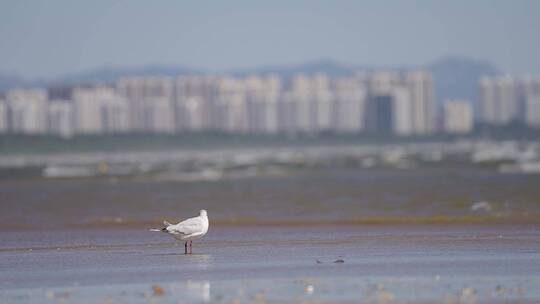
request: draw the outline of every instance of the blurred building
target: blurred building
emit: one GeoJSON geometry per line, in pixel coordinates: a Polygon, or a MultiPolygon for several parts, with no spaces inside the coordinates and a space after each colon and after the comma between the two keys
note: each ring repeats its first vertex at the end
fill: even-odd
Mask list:
{"type": "Polygon", "coordinates": [[[280,94],[280,97],[277,106],[278,132],[284,134],[293,134],[299,132],[298,128],[298,124],[296,120],[298,115],[298,103],[293,93],[289,91],[285,91],[280,94]]]}
{"type": "Polygon", "coordinates": [[[383,71],[381,72],[375,72],[367,76],[366,81],[368,88],[368,94],[366,106],[365,119],[367,132],[374,134],[393,134],[403,136],[414,134],[414,128],[413,121],[414,117],[412,109],[412,99],[411,88],[403,81],[403,77],[399,73],[390,71],[383,71]]]}
{"type": "Polygon", "coordinates": [[[217,99],[219,83],[221,77],[217,76],[209,76],[189,75],[178,77],[175,82],[173,102],[177,131],[181,132],[188,131],[203,131],[212,130],[213,126],[213,119],[215,110],[214,105],[217,99]]]}
{"type": "Polygon", "coordinates": [[[366,105],[367,91],[364,82],[356,77],[336,79],[333,84],[334,97],[335,99],[332,111],[332,130],[333,130],[339,133],[357,133],[365,130],[366,112],[365,114],[366,105]]]}
{"type": "Polygon", "coordinates": [[[368,99],[366,111],[366,123],[367,131],[373,133],[379,133],[379,132],[403,136],[416,135],[424,135],[433,133],[435,130],[433,86],[431,75],[424,71],[414,71],[403,73],[392,71],[378,71],[365,75],[365,80],[368,90],[368,99]]]}
{"type": "Polygon", "coordinates": [[[123,78],[118,81],[116,86],[119,94],[129,103],[129,129],[136,132],[162,132],[169,133],[174,132],[176,128],[175,121],[175,112],[173,100],[173,80],[167,77],[156,77],[129,77],[123,78]]]}
{"type": "Polygon", "coordinates": [[[130,114],[127,100],[116,92],[114,88],[102,86],[91,88],[75,88],[72,95],[73,100],[73,104],[75,132],[82,134],[106,134],[128,132],[130,125],[130,114]]]}
{"type": "Polygon", "coordinates": [[[480,98],[480,118],[481,122],[491,125],[506,125],[520,118],[520,108],[521,108],[517,94],[516,83],[512,77],[507,76],[503,77],[483,77],[480,81],[480,90],[479,94],[480,98]]]}
{"type": "Polygon", "coordinates": [[[415,119],[419,119],[423,120],[427,123],[428,118],[423,115],[415,115],[415,111],[411,111],[415,100],[411,98],[413,95],[408,87],[401,86],[403,87],[395,87],[392,91],[393,105],[392,103],[393,110],[393,114],[392,118],[393,126],[392,130],[394,134],[402,136],[407,136],[415,134],[424,134],[431,131],[431,128],[421,124],[422,128],[420,129],[415,128],[418,124],[415,125],[415,119]]]}
{"type": "Polygon", "coordinates": [[[6,102],[0,99],[0,134],[4,134],[8,132],[8,112],[6,102]]]}
{"type": "Polygon", "coordinates": [[[47,88],[48,94],[48,99],[51,100],[72,100],[73,86],[67,85],[52,85],[47,88]]]}
{"type": "Polygon", "coordinates": [[[48,103],[47,120],[47,129],[49,134],[55,135],[66,138],[73,136],[75,132],[75,122],[74,118],[73,105],[72,101],[68,100],[52,100],[48,103]]]}
{"type": "Polygon", "coordinates": [[[380,95],[389,93],[394,87],[402,85],[402,78],[398,72],[394,71],[376,71],[363,75],[365,76],[364,80],[366,83],[371,95],[380,95]]]}
{"type": "Polygon", "coordinates": [[[245,85],[242,81],[227,77],[218,80],[217,95],[214,104],[213,102],[214,109],[212,117],[212,129],[215,130],[231,133],[243,133],[247,132],[247,111],[245,91],[245,85]]]}
{"type": "Polygon", "coordinates": [[[330,80],[326,75],[319,73],[313,76],[312,81],[311,98],[313,105],[311,109],[312,132],[317,133],[332,130],[332,116],[335,103],[334,95],[330,90],[330,80]]]}
{"type": "Polygon", "coordinates": [[[368,132],[374,134],[391,134],[403,136],[412,135],[412,124],[410,112],[410,97],[407,90],[403,88],[395,88],[385,94],[373,94],[369,96],[367,106],[367,115],[366,120],[368,132]]]}
{"type": "Polygon", "coordinates": [[[540,94],[532,94],[532,93],[527,95],[526,100],[526,122],[529,127],[536,128],[540,128],[540,94]]]}
{"type": "Polygon", "coordinates": [[[523,100],[523,116],[527,125],[533,128],[540,128],[540,77],[524,77],[520,83],[518,90],[519,98],[523,100]]]}
{"type": "Polygon", "coordinates": [[[393,125],[394,107],[394,99],[392,95],[388,93],[386,94],[378,93],[380,94],[371,94],[368,99],[366,115],[367,131],[373,134],[392,134],[394,129],[393,125]]]}
{"type": "Polygon", "coordinates": [[[471,132],[473,129],[474,119],[473,110],[471,105],[468,101],[460,100],[450,100],[445,102],[443,108],[443,126],[444,132],[452,134],[465,134],[471,132]]]}
{"type": "Polygon", "coordinates": [[[480,113],[479,117],[481,122],[490,125],[504,126],[514,122],[519,122],[524,123],[530,126],[535,126],[536,114],[536,96],[540,95],[540,78],[536,77],[525,77],[519,78],[508,76],[497,76],[495,77],[484,77],[479,81],[480,113]]]}
{"type": "Polygon", "coordinates": [[[250,133],[261,134],[276,134],[278,131],[278,103],[281,91],[281,81],[276,75],[270,75],[265,77],[250,76],[245,81],[245,88],[247,112],[247,119],[248,129],[250,133]]]}
{"type": "Polygon", "coordinates": [[[285,133],[317,133],[333,129],[333,120],[335,101],[334,95],[330,86],[330,79],[324,74],[319,73],[314,75],[306,75],[300,74],[293,76],[284,92],[283,92],[278,105],[278,118],[280,126],[280,130],[285,133]]]}
{"type": "Polygon", "coordinates": [[[15,89],[6,92],[7,118],[9,131],[12,133],[21,134],[45,134],[47,131],[47,91],[40,89],[33,89],[29,90],[15,89]]]}
{"type": "MultiPolygon", "coordinates": [[[[313,96],[316,84],[310,76],[300,74],[293,77],[290,82],[288,90],[286,93],[286,98],[282,101],[289,104],[292,116],[288,117],[290,121],[287,125],[291,126],[285,133],[311,133],[315,127],[316,111],[316,107],[313,96]]],[[[284,114],[282,111],[280,114],[284,114]]]]}
{"type": "Polygon", "coordinates": [[[414,71],[406,73],[404,85],[409,89],[410,95],[410,107],[411,115],[410,119],[412,124],[410,130],[410,134],[414,134],[421,135],[433,133],[435,130],[435,114],[434,103],[433,82],[431,74],[425,71],[414,71]]]}
{"type": "MultiPolygon", "coordinates": [[[[43,90],[13,90],[6,93],[4,124],[6,129],[14,133],[37,134],[47,133],[63,136],[75,134],[131,133],[173,133],[199,131],[213,131],[233,133],[272,134],[317,134],[322,132],[355,133],[363,132],[393,134],[403,136],[428,134],[433,132],[433,84],[430,74],[424,71],[375,71],[357,73],[347,77],[332,79],[323,73],[294,75],[285,83],[276,75],[253,75],[241,78],[216,75],[186,75],[174,79],[166,77],[125,77],[118,80],[114,86],[94,85],[85,87],[61,86],[51,87],[48,93],[43,90]]],[[[535,90],[533,85],[525,85],[515,90],[523,93],[515,98],[524,100],[535,90]]],[[[534,99],[530,98],[530,107],[534,107],[534,99]]]]}
{"type": "MultiPolygon", "coordinates": [[[[141,121],[135,124],[135,130],[147,133],[174,133],[176,128],[174,108],[171,103],[171,99],[163,96],[160,97],[157,96],[153,97],[146,97],[141,100],[140,107],[141,121]]],[[[133,120],[131,123],[131,128],[134,128],[133,120]]]]}

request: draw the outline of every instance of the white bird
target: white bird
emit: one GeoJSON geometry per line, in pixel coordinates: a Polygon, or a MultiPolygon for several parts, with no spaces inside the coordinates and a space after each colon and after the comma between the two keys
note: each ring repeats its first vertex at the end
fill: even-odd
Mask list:
{"type": "Polygon", "coordinates": [[[207,232],[209,227],[209,223],[207,214],[207,210],[200,210],[199,216],[187,219],[177,224],[171,224],[166,221],[163,222],[165,227],[161,229],[150,229],[150,231],[160,231],[165,232],[169,234],[177,240],[185,242],[185,254],[188,254],[188,242],[189,244],[189,254],[193,253],[192,252],[192,240],[194,240],[203,237],[207,232]]]}

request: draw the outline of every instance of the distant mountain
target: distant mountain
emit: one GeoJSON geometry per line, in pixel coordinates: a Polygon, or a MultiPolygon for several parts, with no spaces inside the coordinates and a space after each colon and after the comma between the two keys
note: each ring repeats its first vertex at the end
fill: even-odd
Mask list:
{"type": "Polygon", "coordinates": [[[320,60],[312,61],[296,65],[282,66],[270,66],[239,70],[233,70],[228,73],[234,76],[241,77],[253,74],[275,74],[285,79],[289,79],[296,74],[302,73],[307,74],[324,73],[331,77],[339,77],[351,75],[357,68],[353,66],[342,64],[330,59],[322,59],[320,60]]]}
{"type": "Polygon", "coordinates": [[[284,66],[269,66],[250,69],[238,70],[233,70],[226,73],[234,76],[241,77],[253,74],[275,74],[285,79],[288,79],[296,74],[302,73],[307,74],[324,73],[330,77],[340,77],[349,76],[358,71],[369,71],[382,69],[391,70],[405,70],[409,68],[414,68],[416,67],[394,66],[357,65],[347,65],[331,59],[323,59],[306,62],[301,64],[284,66]]]}
{"type": "MultiPolygon", "coordinates": [[[[500,70],[491,64],[483,61],[474,60],[464,57],[444,57],[424,67],[433,73],[436,94],[439,104],[449,98],[455,98],[466,99],[474,102],[476,100],[477,84],[480,77],[484,75],[493,75],[500,74],[500,70]]],[[[107,82],[113,82],[124,76],[168,76],[173,77],[181,75],[211,73],[208,71],[182,66],[149,65],[141,67],[106,67],[75,74],[66,75],[58,78],[43,80],[26,80],[16,76],[0,74],[0,92],[14,87],[46,87],[51,85],[100,83],[107,82]]],[[[287,79],[298,73],[313,74],[319,72],[325,73],[331,77],[339,77],[351,75],[356,71],[362,70],[367,71],[383,68],[401,70],[414,67],[387,67],[348,65],[327,59],[323,59],[296,65],[278,66],[269,66],[250,69],[230,70],[222,73],[240,77],[252,74],[275,74],[287,79]]]]}
{"type": "Polygon", "coordinates": [[[478,98],[478,81],[483,76],[491,76],[501,74],[501,71],[495,66],[489,62],[476,60],[464,57],[452,56],[448,56],[440,59],[428,65],[427,69],[431,71],[434,79],[434,88],[438,103],[442,104],[445,99],[463,99],[468,100],[476,106],[478,98]]]}
{"type": "Polygon", "coordinates": [[[149,65],[148,66],[138,67],[105,67],[81,73],[67,75],[62,77],[50,80],[49,83],[62,84],[113,82],[120,78],[128,76],[163,76],[174,77],[189,74],[199,74],[203,71],[187,67],[181,66],[149,65]]]}
{"type": "Polygon", "coordinates": [[[27,85],[27,81],[26,81],[20,77],[13,75],[4,74],[0,74],[0,92],[4,91],[11,88],[22,87],[26,87],[27,85]]]}

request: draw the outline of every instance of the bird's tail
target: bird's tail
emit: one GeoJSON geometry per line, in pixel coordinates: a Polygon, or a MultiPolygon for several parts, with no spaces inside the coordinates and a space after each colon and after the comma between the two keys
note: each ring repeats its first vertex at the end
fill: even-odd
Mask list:
{"type": "Polygon", "coordinates": [[[167,232],[167,227],[166,229],[165,227],[160,229],[156,228],[150,228],[149,231],[158,232],[167,232]]]}
{"type": "Polygon", "coordinates": [[[159,228],[150,228],[149,231],[160,232],[167,232],[167,228],[165,228],[172,225],[172,224],[165,220],[164,219],[163,223],[166,227],[158,229],[159,228]]]}

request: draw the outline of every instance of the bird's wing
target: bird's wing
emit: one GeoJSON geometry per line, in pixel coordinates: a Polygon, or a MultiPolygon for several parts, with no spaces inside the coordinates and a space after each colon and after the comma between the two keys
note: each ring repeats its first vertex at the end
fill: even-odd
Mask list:
{"type": "Polygon", "coordinates": [[[201,232],[203,229],[203,222],[201,218],[197,217],[193,218],[191,218],[183,221],[175,225],[169,226],[168,225],[167,229],[169,233],[189,235],[194,233],[201,232]]]}

